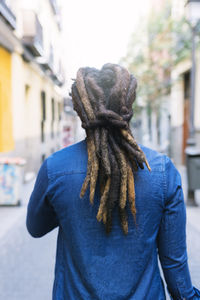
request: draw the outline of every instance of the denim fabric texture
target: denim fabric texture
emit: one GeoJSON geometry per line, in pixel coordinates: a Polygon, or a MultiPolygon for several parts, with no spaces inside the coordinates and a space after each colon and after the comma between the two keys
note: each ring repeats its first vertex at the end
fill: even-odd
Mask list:
{"type": "Polygon", "coordinates": [[[187,260],[185,225],[186,221],[186,215],[180,176],[177,170],[169,158],[145,147],[141,146],[153,171],[149,172],[146,168],[135,173],[136,206],[137,212],[136,225],[128,207],[129,231],[127,237],[123,233],[120,225],[117,208],[113,214],[113,228],[110,235],[106,235],[104,225],[96,220],[99,203],[99,187],[97,186],[93,207],[89,202],[89,192],[81,199],[79,195],[87,171],[87,153],[86,140],[68,147],[53,154],[45,160],[41,167],[29,202],[27,214],[27,228],[32,237],[41,237],[58,226],[59,230],[57,242],[57,248],[54,285],[53,290],[53,300],[162,300],[166,299],[165,293],[158,265],[158,256],[161,263],[168,289],[173,299],[200,299],[200,292],[192,286],[187,260]]]}

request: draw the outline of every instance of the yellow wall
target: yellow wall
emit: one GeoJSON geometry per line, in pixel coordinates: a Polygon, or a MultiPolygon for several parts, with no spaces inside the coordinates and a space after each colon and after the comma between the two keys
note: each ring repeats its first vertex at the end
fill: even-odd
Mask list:
{"type": "Polygon", "coordinates": [[[11,83],[11,54],[7,51],[4,48],[0,47],[0,152],[9,151],[14,149],[13,131],[12,124],[12,101],[11,96],[12,98],[11,83]]]}

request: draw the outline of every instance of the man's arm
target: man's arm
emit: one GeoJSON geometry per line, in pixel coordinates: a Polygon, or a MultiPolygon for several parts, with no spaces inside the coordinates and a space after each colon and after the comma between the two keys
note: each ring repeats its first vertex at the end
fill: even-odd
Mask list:
{"type": "Polygon", "coordinates": [[[186,237],[186,233],[185,229],[186,225],[186,213],[180,175],[169,158],[166,158],[164,177],[165,208],[159,231],[158,240],[158,250],[161,263],[168,289],[173,299],[200,299],[198,295],[198,291],[193,288],[191,281],[187,260],[186,237]]]}
{"type": "Polygon", "coordinates": [[[30,234],[34,237],[40,237],[44,235],[53,229],[58,226],[58,222],[57,217],[53,208],[50,204],[48,198],[48,183],[47,164],[47,160],[45,160],[40,169],[38,174],[34,188],[29,201],[27,213],[26,224],[28,230],[30,234]]]}

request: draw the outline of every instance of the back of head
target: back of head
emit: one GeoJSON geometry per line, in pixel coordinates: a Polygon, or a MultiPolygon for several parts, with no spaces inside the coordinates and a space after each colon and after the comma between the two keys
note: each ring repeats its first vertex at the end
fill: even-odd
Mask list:
{"type": "Polygon", "coordinates": [[[99,176],[101,196],[97,219],[105,224],[106,230],[109,234],[112,228],[112,213],[114,208],[118,205],[121,224],[124,233],[128,234],[128,227],[127,214],[128,204],[135,219],[136,213],[135,203],[134,172],[140,168],[144,169],[144,162],[150,171],[150,168],[144,154],[136,142],[130,131],[129,122],[133,114],[132,106],[136,96],[137,81],[125,68],[115,64],[105,64],[101,70],[90,68],[82,68],[78,70],[76,79],[72,86],[72,97],[74,108],[77,112],[82,122],[82,127],[86,129],[88,158],[87,174],[81,190],[81,198],[85,193],[90,185],[90,202],[93,203],[97,180],[99,176]]]}

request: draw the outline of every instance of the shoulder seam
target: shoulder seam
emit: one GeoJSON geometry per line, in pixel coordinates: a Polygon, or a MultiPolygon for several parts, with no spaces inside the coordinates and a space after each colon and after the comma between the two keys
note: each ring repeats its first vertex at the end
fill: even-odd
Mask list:
{"type": "Polygon", "coordinates": [[[67,175],[82,174],[86,174],[86,171],[64,171],[66,172],[61,172],[55,173],[50,175],[49,178],[51,180],[57,177],[61,177],[67,175]]]}

